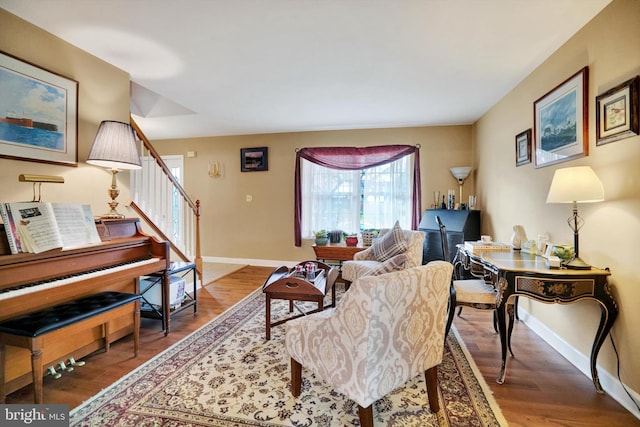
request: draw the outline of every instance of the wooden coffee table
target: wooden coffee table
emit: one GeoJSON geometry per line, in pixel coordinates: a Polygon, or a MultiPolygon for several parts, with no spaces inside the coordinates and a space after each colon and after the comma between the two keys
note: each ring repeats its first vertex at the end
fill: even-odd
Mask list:
{"type": "Polygon", "coordinates": [[[304,265],[309,262],[316,264],[316,276],[314,280],[308,280],[303,276],[297,276],[294,268],[290,269],[285,266],[277,268],[263,284],[263,291],[266,296],[266,311],[265,315],[266,325],[266,339],[270,341],[270,331],[272,327],[282,324],[289,320],[320,311],[325,310],[324,299],[330,289],[332,293],[332,302],[328,307],[335,307],[335,281],[338,275],[338,269],[317,261],[305,261],[297,265],[304,265]],[[289,313],[293,312],[295,301],[308,301],[317,303],[317,309],[307,312],[296,306],[301,313],[275,322],[271,322],[271,299],[281,299],[289,301],[289,313]]]}

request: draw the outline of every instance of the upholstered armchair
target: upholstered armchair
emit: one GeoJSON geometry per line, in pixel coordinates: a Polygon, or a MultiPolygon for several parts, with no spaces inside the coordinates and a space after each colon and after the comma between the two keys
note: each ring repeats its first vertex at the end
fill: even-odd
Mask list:
{"type": "Polygon", "coordinates": [[[382,231],[379,237],[373,241],[372,246],[355,254],[353,260],[344,262],[342,266],[342,279],[347,283],[347,287],[358,278],[367,275],[376,275],[418,266],[422,264],[424,235],[423,231],[403,230],[402,230],[397,222],[392,229],[382,231]]]}
{"type": "Polygon", "coordinates": [[[442,261],[434,261],[426,265],[375,276],[365,276],[354,282],[337,307],[287,322],[286,348],[291,357],[292,394],[297,397],[301,394],[302,368],[331,385],[336,390],[358,403],[361,426],[373,426],[373,403],[417,375],[424,373],[431,412],[438,412],[437,366],[442,362],[449,292],[453,269],[452,264],[442,261]]]}

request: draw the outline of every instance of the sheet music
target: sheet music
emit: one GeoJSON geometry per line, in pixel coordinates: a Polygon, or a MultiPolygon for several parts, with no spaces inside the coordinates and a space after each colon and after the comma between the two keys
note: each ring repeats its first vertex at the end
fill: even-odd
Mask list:
{"type": "Polygon", "coordinates": [[[98,234],[93,217],[90,205],[67,204],[59,203],[53,203],[52,205],[60,235],[61,235],[64,249],[92,244],[100,243],[101,241],[98,234]]]}

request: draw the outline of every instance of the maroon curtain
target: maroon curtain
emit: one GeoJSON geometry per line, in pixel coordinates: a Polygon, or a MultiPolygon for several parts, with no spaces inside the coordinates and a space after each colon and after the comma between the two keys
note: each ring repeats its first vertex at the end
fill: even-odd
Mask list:
{"type": "Polygon", "coordinates": [[[301,211],[302,207],[301,188],[301,159],[305,159],[313,163],[334,169],[353,170],[359,170],[377,166],[392,162],[406,155],[414,154],[414,166],[412,200],[412,229],[417,229],[420,220],[421,194],[419,147],[406,145],[388,145],[384,146],[364,147],[332,147],[302,148],[296,152],[295,176],[294,227],[295,246],[301,246],[301,211]]]}

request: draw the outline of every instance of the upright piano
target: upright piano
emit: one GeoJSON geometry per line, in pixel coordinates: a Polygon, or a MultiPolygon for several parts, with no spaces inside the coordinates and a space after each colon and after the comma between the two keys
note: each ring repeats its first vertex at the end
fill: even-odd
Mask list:
{"type": "MultiPolygon", "coordinates": [[[[0,321],[106,290],[134,293],[139,293],[139,276],[162,272],[165,279],[163,286],[169,287],[169,270],[170,264],[169,242],[159,240],[142,232],[140,220],[135,218],[98,220],[96,224],[102,243],[66,250],[53,250],[37,254],[25,253],[11,254],[4,231],[0,225],[0,321]]],[[[42,360],[50,360],[52,366],[71,357],[78,359],[103,347],[104,332],[100,326],[52,343],[48,343],[42,360]]],[[[5,376],[6,392],[10,393],[31,383],[31,364],[29,351],[9,346],[6,351],[5,376]]],[[[125,336],[133,331],[132,319],[127,315],[109,322],[110,335],[117,339],[125,336]]]]}

